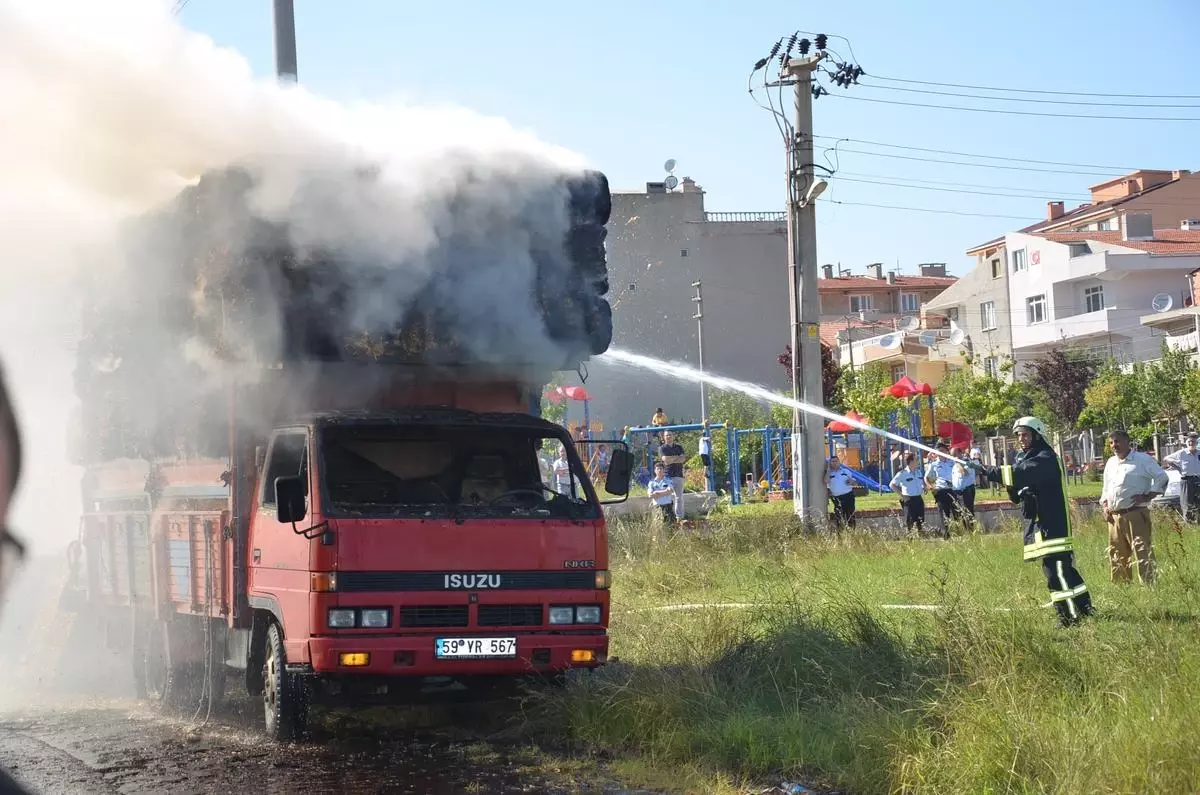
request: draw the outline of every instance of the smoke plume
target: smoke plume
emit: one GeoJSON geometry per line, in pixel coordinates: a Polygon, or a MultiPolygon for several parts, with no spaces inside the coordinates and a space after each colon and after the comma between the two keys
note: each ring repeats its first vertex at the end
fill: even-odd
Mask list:
{"type": "Polygon", "coordinates": [[[152,418],[176,413],[192,388],[178,385],[184,370],[138,373],[136,359],[173,362],[211,374],[212,370],[280,355],[286,320],[296,308],[271,303],[279,275],[252,267],[255,254],[282,235],[300,270],[314,266],[309,300],[335,307],[345,330],[383,328],[414,307],[454,320],[456,336],[474,359],[502,361],[516,353],[553,358],[555,352],[528,289],[540,257],[552,256],[570,225],[562,178],[584,167],[581,158],[508,125],[461,109],[342,104],[253,75],[243,57],[179,26],[165,0],[0,0],[0,252],[4,310],[0,315],[0,349],[30,453],[13,524],[36,548],[58,547],[77,533],[80,470],[66,457],[78,407],[75,382],[124,372],[144,389],[127,390],[126,411],[152,418]],[[238,340],[212,334],[215,292],[234,282],[249,286],[257,301],[238,340]],[[127,324],[111,334],[126,347],[108,351],[102,332],[81,340],[80,314],[96,305],[127,324]],[[198,231],[184,224],[186,202],[209,200],[198,231]],[[327,280],[330,266],[340,275],[336,286],[327,280]]]}

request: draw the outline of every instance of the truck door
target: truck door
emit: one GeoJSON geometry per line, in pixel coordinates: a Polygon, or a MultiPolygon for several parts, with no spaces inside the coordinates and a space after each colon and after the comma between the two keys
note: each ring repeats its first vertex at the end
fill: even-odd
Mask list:
{"type": "Polygon", "coordinates": [[[257,607],[269,607],[283,622],[285,645],[290,661],[304,660],[307,653],[308,619],[310,583],[310,542],[295,532],[291,524],[282,524],[277,520],[274,482],[277,477],[298,475],[309,485],[309,431],[303,427],[276,430],[269,445],[256,504],[250,539],[250,601],[257,607]]]}

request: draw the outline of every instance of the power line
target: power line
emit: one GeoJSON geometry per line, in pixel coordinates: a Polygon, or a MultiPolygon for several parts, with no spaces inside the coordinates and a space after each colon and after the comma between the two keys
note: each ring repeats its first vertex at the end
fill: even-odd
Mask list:
{"type": "Polygon", "coordinates": [[[1042,99],[1027,97],[991,96],[967,93],[908,88],[896,86],[874,85],[867,83],[859,83],[864,87],[881,90],[940,96],[965,98],[995,101],[1093,107],[1148,108],[1177,108],[1200,109],[1200,105],[1193,104],[1172,104],[1082,101],[1042,99]]]}
{"type": "Polygon", "coordinates": [[[1081,92],[985,86],[928,81],[898,78],[875,75],[870,75],[871,79],[919,85],[923,85],[973,90],[1033,94],[1065,96],[1114,97],[1123,98],[1158,99],[1200,99],[1200,95],[1169,95],[1137,94],[1102,92],[1081,92]]]}
{"type": "Polygon", "coordinates": [[[173,7],[172,12],[173,15],[179,15],[182,11],[188,4],[190,0],[176,0],[175,6],[173,7]]]}
{"type": "Polygon", "coordinates": [[[842,137],[814,135],[814,138],[826,140],[843,141],[855,144],[865,145],[954,156],[996,160],[1008,162],[1031,163],[1042,165],[1053,165],[1080,168],[1087,168],[1129,172],[1139,170],[1133,167],[1076,163],[1072,162],[1039,160],[1028,158],[1021,158],[972,153],[967,153],[947,150],[899,145],[889,143],[842,137]]]}
{"type": "Polygon", "coordinates": [[[962,188],[955,188],[907,184],[867,179],[857,179],[845,176],[839,171],[834,178],[835,182],[849,182],[901,188],[967,194],[979,196],[987,196],[1025,200],[1038,199],[1057,198],[1052,192],[1040,193],[1009,194],[962,188]]]}
{"type": "Polygon", "coordinates": [[[884,157],[896,160],[903,160],[982,168],[1041,173],[1066,174],[1078,176],[1093,176],[1112,177],[1112,171],[1093,171],[1050,169],[1001,165],[997,164],[965,162],[915,156],[847,149],[839,149],[835,150],[831,148],[827,151],[835,151],[840,154],[855,154],[879,157],[884,157]]]}
{"type": "Polygon", "coordinates": [[[853,206],[939,214],[1018,220],[1029,222],[1039,220],[1031,217],[1003,215],[988,213],[974,213],[942,209],[924,208],[856,202],[826,199],[830,203],[840,205],[853,206]]]}
{"type": "Polygon", "coordinates": [[[1086,114],[1055,113],[966,107],[961,106],[906,102],[835,93],[825,95],[843,99],[901,106],[969,112],[1034,117],[1086,119],[1093,120],[1159,121],[1167,122],[1199,122],[1200,117],[1131,116],[1086,114]]]}
{"type": "MultiPolygon", "coordinates": [[[[966,183],[955,181],[942,181],[912,178],[906,176],[886,175],[849,171],[839,169],[835,172],[838,177],[847,176],[886,180],[898,180],[906,182],[957,187],[969,187],[990,190],[1019,191],[1030,191],[1030,188],[1021,186],[998,186],[986,184],[966,183]]],[[[1040,190],[1060,196],[1086,198],[1090,201],[1090,196],[1083,193],[1075,193],[1071,190],[1053,190],[1038,188],[1040,190]]]]}

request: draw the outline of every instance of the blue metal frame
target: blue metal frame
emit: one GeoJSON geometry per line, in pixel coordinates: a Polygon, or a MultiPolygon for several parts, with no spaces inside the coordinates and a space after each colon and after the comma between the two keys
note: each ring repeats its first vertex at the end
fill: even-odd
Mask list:
{"type": "Polygon", "coordinates": [[[738,505],[742,503],[742,493],[743,481],[740,463],[740,450],[742,437],[752,434],[761,434],[763,438],[762,453],[762,470],[770,488],[778,487],[783,481],[776,481],[771,470],[771,462],[776,455],[780,461],[787,461],[786,446],[790,441],[791,433],[790,429],[771,426],[752,429],[728,429],[727,435],[731,493],[731,505],[738,505]]]}
{"type": "MultiPolygon", "coordinates": [[[[684,432],[722,429],[726,428],[726,424],[722,422],[704,424],[700,423],[671,425],[661,426],[648,426],[632,427],[627,430],[627,434],[631,436],[638,433],[649,435],[655,433],[661,433],[665,431],[684,432]]],[[[706,491],[715,493],[715,470],[711,454],[710,453],[709,464],[706,468],[706,491]]],[[[640,476],[644,473],[647,477],[650,473],[648,460],[642,463],[643,471],[638,473],[638,482],[641,483],[640,476]]],[[[711,432],[709,436],[711,443],[711,432]]]]}

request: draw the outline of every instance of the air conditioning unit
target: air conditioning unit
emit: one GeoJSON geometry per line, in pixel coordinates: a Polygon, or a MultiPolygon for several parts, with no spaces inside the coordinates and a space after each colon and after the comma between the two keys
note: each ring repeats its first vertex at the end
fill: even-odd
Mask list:
{"type": "Polygon", "coordinates": [[[938,336],[935,331],[927,331],[922,332],[918,337],[918,342],[922,345],[928,347],[932,347],[936,346],[938,340],[938,336]]]}

